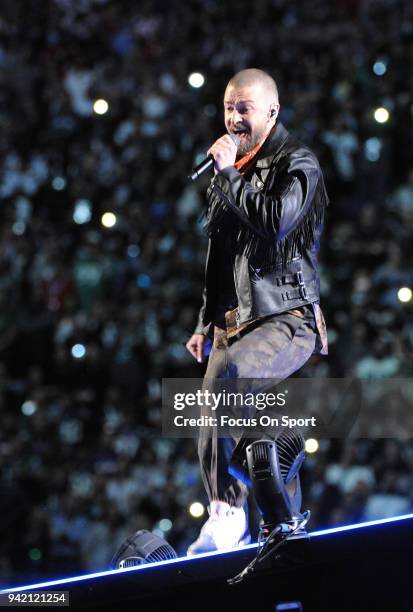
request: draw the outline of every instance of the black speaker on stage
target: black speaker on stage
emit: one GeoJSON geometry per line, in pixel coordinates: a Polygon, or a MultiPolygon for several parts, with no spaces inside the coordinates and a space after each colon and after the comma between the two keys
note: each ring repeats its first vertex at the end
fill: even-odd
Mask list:
{"type": "Polygon", "coordinates": [[[145,563],[149,563],[167,560],[177,558],[176,552],[165,540],[151,532],[144,530],[138,530],[135,534],[125,540],[120,546],[118,550],[112,559],[111,564],[111,569],[120,569],[137,566],[145,563]]]}

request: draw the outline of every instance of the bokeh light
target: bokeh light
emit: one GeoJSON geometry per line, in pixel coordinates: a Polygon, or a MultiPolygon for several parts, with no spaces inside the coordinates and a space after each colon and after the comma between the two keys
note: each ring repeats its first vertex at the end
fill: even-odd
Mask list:
{"type": "Polygon", "coordinates": [[[387,67],[384,61],[379,60],[375,62],[373,66],[373,70],[374,74],[378,76],[382,76],[386,73],[387,67]]]}
{"type": "Polygon", "coordinates": [[[166,518],[159,520],[159,527],[162,531],[163,532],[167,532],[171,530],[172,528],[172,522],[170,519],[166,518]]]}
{"type": "Polygon", "coordinates": [[[86,348],[83,344],[77,343],[79,344],[76,344],[72,347],[71,352],[72,356],[76,359],[82,359],[86,354],[86,348]]]}
{"type": "Polygon", "coordinates": [[[21,412],[26,416],[32,416],[37,410],[37,403],[31,400],[27,400],[22,404],[21,408],[21,412]]]}
{"type": "Polygon", "coordinates": [[[189,510],[189,512],[193,517],[198,518],[204,515],[205,509],[203,505],[199,502],[194,502],[190,505],[189,510]]]}
{"type": "Polygon", "coordinates": [[[188,81],[189,85],[194,88],[200,88],[204,85],[205,81],[205,77],[200,73],[196,72],[189,74],[188,81]]]}
{"type": "Polygon", "coordinates": [[[380,139],[375,137],[367,139],[364,146],[364,150],[365,156],[367,160],[373,162],[377,161],[380,157],[382,147],[382,143],[380,139]]]}
{"type": "Polygon", "coordinates": [[[14,235],[20,236],[24,234],[26,229],[26,224],[22,221],[17,221],[13,224],[12,229],[14,235]]]}
{"type": "Polygon", "coordinates": [[[403,287],[398,290],[398,291],[397,295],[400,302],[405,303],[411,301],[412,297],[412,290],[408,287],[403,287]]]}
{"type": "Polygon", "coordinates": [[[29,558],[33,561],[37,561],[41,560],[42,556],[42,552],[37,548],[31,548],[29,551],[29,558]]]}
{"type": "Polygon", "coordinates": [[[312,438],[310,438],[306,440],[305,445],[305,449],[307,453],[311,454],[316,452],[319,448],[319,443],[316,439],[312,438]]]}
{"type": "Polygon", "coordinates": [[[104,227],[109,228],[110,228],[116,225],[117,219],[115,214],[111,212],[106,212],[102,215],[101,219],[101,223],[104,227]]]}
{"type": "Polygon", "coordinates": [[[109,104],[108,103],[105,99],[97,99],[93,104],[93,109],[96,114],[101,115],[106,114],[109,108],[109,104]]]}
{"type": "Polygon", "coordinates": [[[59,176],[55,176],[52,181],[52,185],[53,189],[57,191],[63,191],[66,185],[66,181],[63,177],[59,176]]]}
{"type": "Polygon", "coordinates": [[[76,224],[83,224],[87,223],[91,220],[92,216],[92,210],[90,201],[85,199],[80,199],[75,202],[73,214],[73,219],[76,224]]]}
{"type": "Polygon", "coordinates": [[[384,107],[380,107],[375,110],[374,115],[375,120],[379,123],[386,123],[389,119],[390,115],[388,110],[384,107]]]}
{"type": "Polygon", "coordinates": [[[129,258],[136,258],[139,256],[140,252],[140,248],[139,246],[135,244],[132,244],[128,246],[127,250],[127,254],[129,258]]]}
{"type": "Polygon", "coordinates": [[[138,286],[142,288],[148,288],[150,287],[152,283],[152,279],[151,278],[148,274],[142,273],[140,274],[139,274],[136,281],[138,286]]]}

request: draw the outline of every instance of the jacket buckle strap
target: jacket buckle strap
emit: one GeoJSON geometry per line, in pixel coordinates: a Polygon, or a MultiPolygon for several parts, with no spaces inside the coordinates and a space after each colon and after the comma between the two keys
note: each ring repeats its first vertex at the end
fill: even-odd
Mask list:
{"type": "Polygon", "coordinates": [[[307,289],[305,283],[303,279],[302,270],[298,270],[296,274],[296,278],[299,286],[299,292],[302,299],[307,299],[308,295],[307,293],[307,289]]]}
{"type": "Polygon", "coordinates": [[[280,277],[277,277],[276,280],[277,286],[281,286],[286,284],[290,284],[294,283],[296,279],[296,275],[284,275],[280,277]]]}
{"type": "Polygon", "coordinates": [[[301,297],[301,292],[300,294],[299,290],[293,290],[291,291],[287,291],[283,293],[282,292],[282,297],[283,301],[296,300],[301,297]]]}

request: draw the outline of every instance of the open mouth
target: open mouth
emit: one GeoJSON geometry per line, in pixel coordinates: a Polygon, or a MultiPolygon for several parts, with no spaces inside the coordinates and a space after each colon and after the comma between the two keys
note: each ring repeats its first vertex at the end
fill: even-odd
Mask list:
{"type": "Polygon", "coordinates": [[[232,133],[238,136],[241,142],[245,141],[249,136],[249,134],[248,130],[244,128],[240,128],[240,129],[233,130],[233,132],[232,133]]]}

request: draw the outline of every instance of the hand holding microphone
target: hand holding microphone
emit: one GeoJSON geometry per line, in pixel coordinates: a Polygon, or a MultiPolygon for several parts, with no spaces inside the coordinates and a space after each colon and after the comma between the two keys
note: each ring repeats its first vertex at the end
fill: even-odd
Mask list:
{"type": "Polygon", "coordinates": [[[196,180],[206,171],[213,167],[216,173],[222,170],[226,167],[234,165],[240,140],[236,134],[226,134],[215,142],[209,149],[207,158],[195,168],[189,177],[192,181],[196,180]]]}

